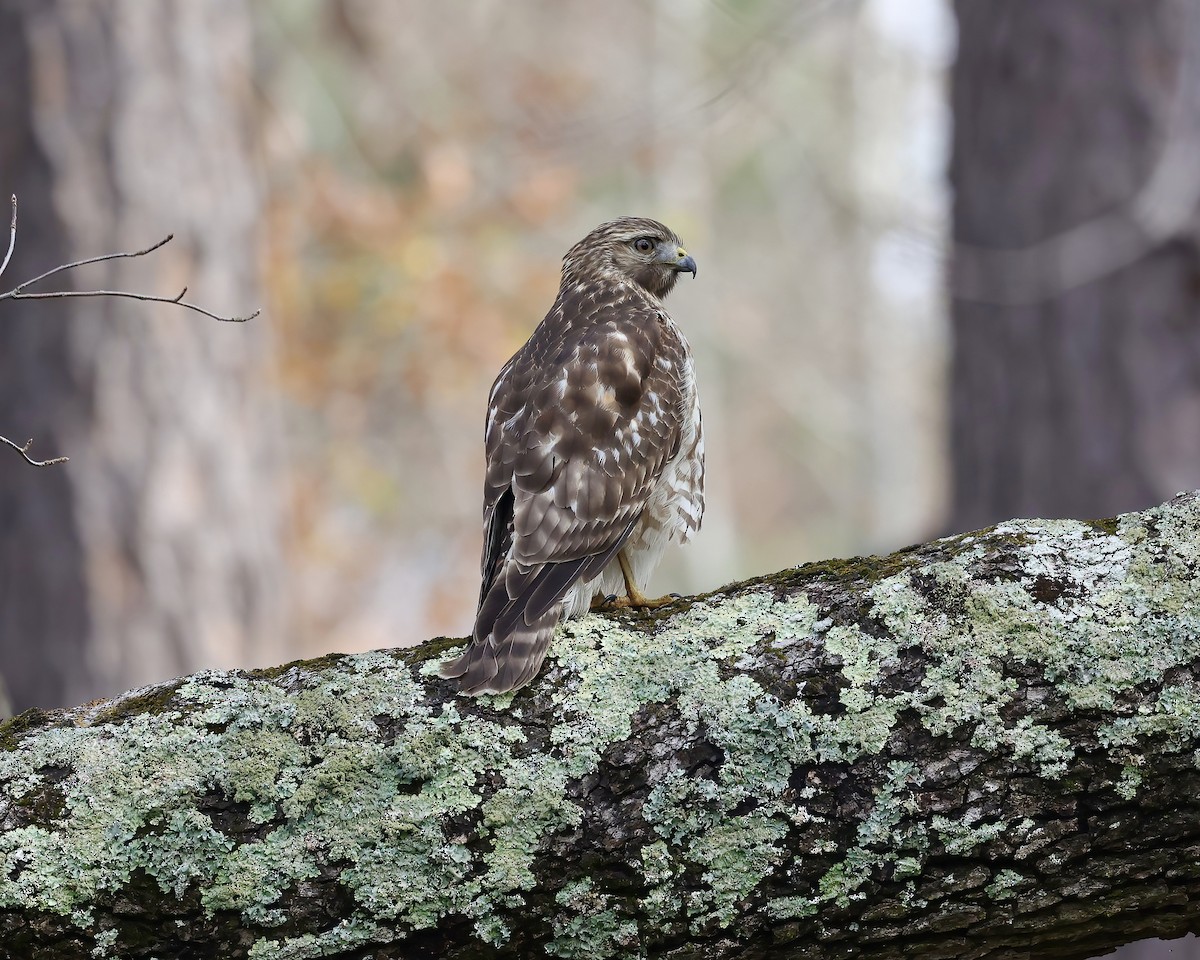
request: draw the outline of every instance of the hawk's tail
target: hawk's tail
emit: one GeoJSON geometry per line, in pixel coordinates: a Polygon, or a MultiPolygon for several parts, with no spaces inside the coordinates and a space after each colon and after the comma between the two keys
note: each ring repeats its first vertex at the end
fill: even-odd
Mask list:
{"type": "Polygon", "coordinates": [[[444,678],[458,680],[460,692],[467,695],[498,694],[515,690],[529,683],[539,671],[562,613],[562,602],[557,602],[528,625],[519,617],[517,624],[498,642],[495,632],[478,641],[474,641],[460,657],[440,665],[439,674],[444,678]]]}
{"type": "Polygon", "coordinates": [[[469,695],[509,692],[528,684],[538,673],[557,625],[562,617],[565,596],[578,581],[588,582],[598,576],[627,539],[639,517],[633,517],[621,534],[601,552],[564,561],[524,567],[518,562],[506,563],[495,572],[483,590],[470,645],[459,658],[438,666],[442,678],[459,680],[460,692],[469,695]]]}

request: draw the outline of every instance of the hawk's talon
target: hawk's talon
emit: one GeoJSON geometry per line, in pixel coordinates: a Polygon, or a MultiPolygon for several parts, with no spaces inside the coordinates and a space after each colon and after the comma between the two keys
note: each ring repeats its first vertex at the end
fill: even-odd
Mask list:
{"type": "Polygon", "coordinates": [[[654,609],[669,605],[679,599],[678,595],[673,594],[653,599],[648,598],[642,594],[638,587],[629,561],[624,549],[618,551],[617,558],[622,572],[626,587],[626,596],[618,599],[615,605],[619,608],[631,608],[654,609]]]}
{"type": "Polygon", "coordinates": [[[620,596],[610,595],[599,602],[593,602],[591,610],[651,609],[655,609],[675,603],[680,598],[674,595],[669,595],[657,598],[647,598],[639,593],[632,597],[625,595],[620,596]]]}
{"type": "Polygon", "coordinates": [[[652,599],[643,596],[636,600],[625,598],[629,601],[628,606],[643,609],[656,609],[670,605],[676,602],[679,598],[672,594],[652,599]]]}

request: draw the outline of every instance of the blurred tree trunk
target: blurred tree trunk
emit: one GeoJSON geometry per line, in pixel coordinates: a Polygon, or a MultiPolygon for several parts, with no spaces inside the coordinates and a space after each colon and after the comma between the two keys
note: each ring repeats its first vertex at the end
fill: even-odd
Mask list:
{"type": "MultiPolygon", "coordinates": [[[[954,205],[952,431],[954,501],[950,526],[957,530],[980,527],[1006,516],[1101,516],[1145,506],[1200,482],[1200,265],[1195,207],[1200,194],[1200,15],[1187,0],[1095,0],[1086,4],[1068,0],[956,0],[960,47],[952,78],[954,205]]],[[[1119,951],[1122,960],[1200,956],[1194,941],[1168,946],[1154,940],[1119,951]]]]}
{"type": "MultiPolygon", "coordinates": [[[[263,320],[227,326],[168,306],[89,299],[0,304],[0,434],[35,440],[34,453],[70,456],[69,464],[38,470],[11,456],[0,458],[0,669],[15,709],[71,703],[201,667],[274,661],[280,653],[280,479],[265,369],[270,334],[263,320]]],[[[246,8],[231,1],[204,4],[25,0],[0,7],[0,195],[18,194],[21,214],[16,249],[3,289],[66,260],[142,247],[174,231],[175,241],[148,258],[117,261],[65,275],[59,287],[130,289],[172,295],[187,283],[190,298],[219,313],[246,313],[261,302],[254,248],[261,196],[252,167],[251,41],[246,8]]]]}
{"type": "Polygon", "coordinates": [[[1102,516],[1143,506],[1200,483],[1200,260],[1196,243],[1196,204],[1200,191],[1200,80],[1197,76],[1199,13],[1187,0],[1022,2],[1018,0],[957,0],[960,52],[953,70],[953,294],[952,429],[954,500],[950,526],[956,530],[978,527],[1008,516],[1102,516]]]}

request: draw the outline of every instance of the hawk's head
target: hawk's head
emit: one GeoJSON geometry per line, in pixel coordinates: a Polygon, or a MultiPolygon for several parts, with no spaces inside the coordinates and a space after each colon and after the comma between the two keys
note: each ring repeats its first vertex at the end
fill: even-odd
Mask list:
{"type": "Polygon", "coordinates": [[[663,224],[648,218],[625,217],[599,225],[568,251],[564,258],[563,284],[593,277],[615,278],[633,281],[657,297],[665,297],[673,287],[680,273],[689,271],[694,277],[697,271],[696,262],[686,251],[677,235],[663,224]]]}

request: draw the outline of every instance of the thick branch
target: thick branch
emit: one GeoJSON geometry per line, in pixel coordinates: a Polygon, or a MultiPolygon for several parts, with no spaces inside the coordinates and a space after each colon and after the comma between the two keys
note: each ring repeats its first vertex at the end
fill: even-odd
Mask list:
{"type": "Polygon", "coordinates": [[[561,630],[547,673],[514,697],[460,700],[430,670],[456,641],[241,673],[207,673],[66,712],[29,712],[0,727],[0,941],[17,955],[45,957],[662,957],[1085,958],[1141,936],[1175,936],[1200,927],[1200,502],[1186,495],[1165,506],[1110,522],[1016,521],[883,557],[812,564],[644,614],[592,615],[561,630]]]}

